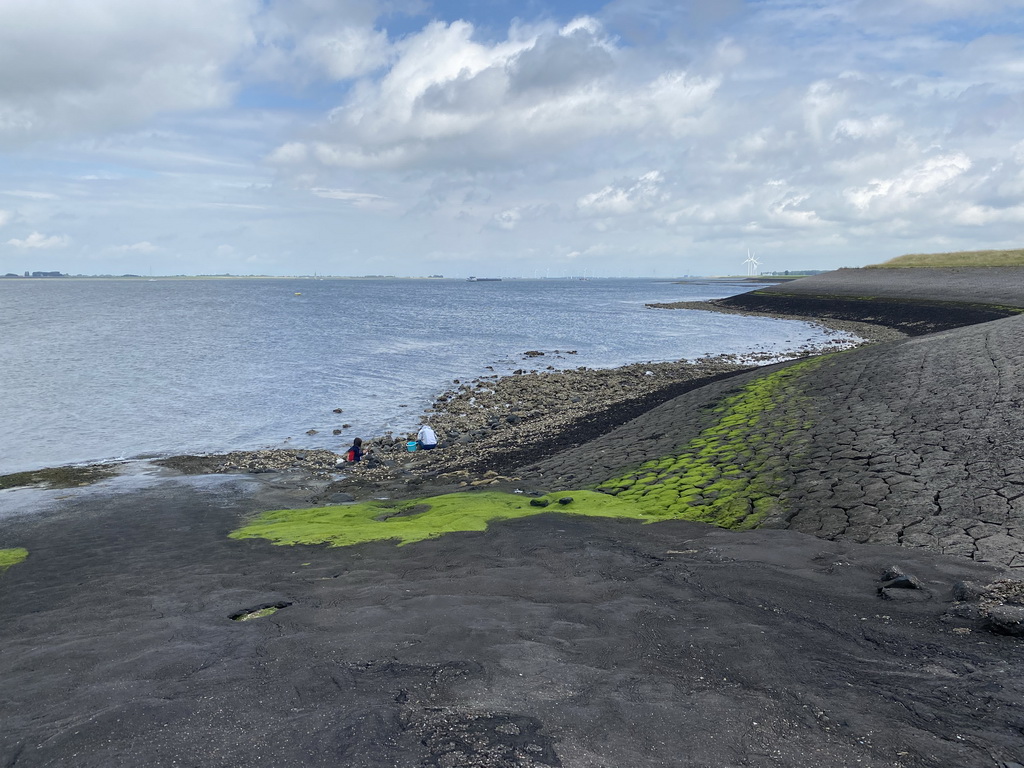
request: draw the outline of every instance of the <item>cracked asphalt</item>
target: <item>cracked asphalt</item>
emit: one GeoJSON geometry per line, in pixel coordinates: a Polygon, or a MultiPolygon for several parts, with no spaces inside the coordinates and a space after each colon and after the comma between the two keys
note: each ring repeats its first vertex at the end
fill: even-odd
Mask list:
{"type": "MultiPolygon", "coordinates": [[[[764,525],[784,527],[825,538],[916,547],[1014,568],[1024,566],[1024,314],[930,334],[885,342],[830,356],[789,382],[777,405],[787,423],[800,422],[802,429],[752,434],[769,442],[772,456],[724,457],[722,463],[738,461],[746,478],[767,477],[781,507],[764,525]]],[[[552,487],[594,486],[652,459],[675,454],[716,421],[714,406],[749,382],[780,368],[773,366],[684,394],[593,441],[523,469],[525,475],[552,487]]],[[[957,298],[1024,304],[1024,270],[993,270],[976,277],[974,287],[957,298]]],[[[833,284],[826,274],[813,279],[813,289],[864,293],[878,287],[878,274],[887,275],[894,270],[862,270],[867,283],[856,287],[851,269],[833,284]]],[[[930,301],[939,298],[940,275],[929,275],[919,293],[913,293],[910,270],[899,270],[903,293],[930,301]]],[[[802,281],[768,290],[793,293],[802,281]]],[[[893,297],[898,279],[886,283],[893,297]]]]}

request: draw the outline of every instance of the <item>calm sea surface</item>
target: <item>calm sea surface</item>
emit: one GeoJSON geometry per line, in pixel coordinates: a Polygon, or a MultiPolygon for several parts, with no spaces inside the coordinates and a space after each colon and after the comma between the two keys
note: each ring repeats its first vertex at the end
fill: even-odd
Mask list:
{"type": "Polygon", "coordinates": [[[752,285],[687,285],[639,280],[465,282],[450,280],[173,279],[140,280],[0,279],[0,473],[116,458],[271,447],[341,448],[353,438],[415,428],[422,411],[454,380],[525,368],[612,367],[630,362],[673,360],[727,352],[784,351],[824,337],[805,323],[700,312],[645,309],[644,302],[707,299],[750,290],[752,285]],[[576,350],[578,354],[524,359],[526,350],[576,350]],[[340,437],[331,433],[349,423],[340,437]]]}

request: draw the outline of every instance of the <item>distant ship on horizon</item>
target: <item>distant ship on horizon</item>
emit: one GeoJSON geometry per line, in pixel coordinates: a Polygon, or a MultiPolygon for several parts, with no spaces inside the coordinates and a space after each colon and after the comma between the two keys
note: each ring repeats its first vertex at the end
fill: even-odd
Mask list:
{"type": "Polygon", "coordinates": [[[500,282],[502,278],[480,278],[473,276],[467,277],[467,282],[500,282]]]}

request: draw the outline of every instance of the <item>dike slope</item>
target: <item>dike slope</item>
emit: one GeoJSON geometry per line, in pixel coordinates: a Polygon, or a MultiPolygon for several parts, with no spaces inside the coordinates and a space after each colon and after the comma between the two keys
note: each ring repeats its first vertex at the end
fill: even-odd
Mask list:
{"type": "MultiPolygon", "coordinates": [[[[711,482],[680,481],[680,472],[647,480],[648,490],[664,492],[667,483],[696,507],[722,506],[720,498],[752,485],[777,502],[759,524],[797,530],[825,538],[918,547],[1015,568],[1024,566],[1024,321],[1020,315],[825,356],[802,365],[775,388],[770,403],[756,402],[756,417],[733,425],[709,453],[707,439],[721,431],[723,401],[743,402],[744,389],[770,379],[792,364],[755,371],[678,397],[597,440],[523,469],[524,474],[550,485],[570,487],[602,485],[613,492],[632,487],[629,477],[648,476],[652,466],[666,457],[697,453],[710,469],[711,482]]],[[[877,312],[868,292],[879,287],[877,275],[900,278],[885,284],[893,307],[903,301],[918,320],[920,307],[927,306],[935,325],[946,323],[962,304],[983,299],[1024,306],[1024,269],[934,271],[973,274],[972,288],[955,297],[940,291],[943,276],[928,270],[847,270],[768,289],[757,293],[767,301],[801,295],[813,298],[824,312],[842,312],[850,320],[877,312]],[[830,306],[825,296],[860,293],[861,316],[852,318],[850,305],[830,306]]]]}
{"type": "Polygon", "coordinates": [[[726,308],[828,319],[859,321],[887,326],[910,335],[921,335],[1014,315],[1024,306],[1024,269],[1017,267],[985,268],[842,269],[772,286],[709,303],[726,308]]]}
{"type": "Polygon", "coordinates": [[[848,268],[806,277],[760,289],[755,293],[776,296],[788,295],[874,299],[888,299],[903,302],[934,302],[942,304],[961,304],[1024,307],[1024,267],[969,267],[921,268],[848,268]]]}

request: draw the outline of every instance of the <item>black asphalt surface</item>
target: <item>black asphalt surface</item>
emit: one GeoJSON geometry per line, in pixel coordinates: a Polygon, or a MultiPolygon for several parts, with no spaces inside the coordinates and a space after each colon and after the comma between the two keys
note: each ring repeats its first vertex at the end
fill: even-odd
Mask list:
{"type": "Polygon", "coordinates": [[[940,303],[1024,307],[1024,267],[951,267],[947,268],[906,268],[842,269],[778,284],[760,289],[756,293],[778,296],[838,297],[940,303]]]}

